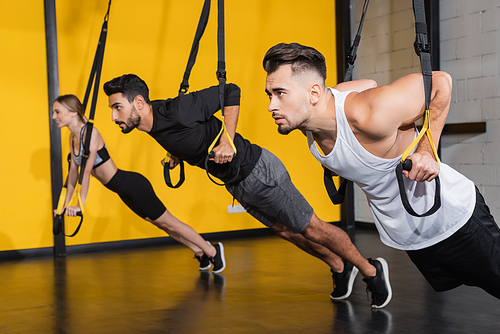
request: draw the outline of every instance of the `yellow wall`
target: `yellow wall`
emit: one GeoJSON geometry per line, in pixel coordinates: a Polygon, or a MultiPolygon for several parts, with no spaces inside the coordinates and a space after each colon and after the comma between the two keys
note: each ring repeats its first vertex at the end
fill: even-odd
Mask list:
{"type": "MultiPolygon", "coordinates": [[[[0,251],[52,246],[49,144],[49,130],[43,1],[27,0],[10,1],[1,0],[0,23],[0,37],[3,42],[1,93],[4,98],[4,122],[0,136],[2,162],[0,166],[1,198],[0,251]]],[[[279,42],[298,42],[318,48],[327,58],[329,69],[328,85],[335,85],[335,41],[334,2],[329,0],[317,1],[313,8],[298,0],[284,2],[275,0],[253,1],[227,0],[226,5],[226,54],[228,81],[237,83],[242,89],[241,109],[238,130],[244,137],[270,150],[283,160],[295,184],[314,207],[319,217],[327,221],[339,221],[339,210],[330,203],[322,184],[322,168],[308,152],[305,138],[298,132],[285,136],[279,135],[267,109],[268,99],[264,92],[265,76],[261,63],[266,49],[279,42]]],[[[136,73],[148,83],[152,100],[171,97],[177,94],[193,38],[203,1],[178,1],[150,0],[139,4],[131,0],[115,0],[111,8],[108,37],[101,83],[125,73],[136,73]]],[[[233,200],[226,190],[211,183],[202,169],[186,166],[186,183],[179,189],[168,189],[164,183],[160,161],[164,155],[162,148],[146,134],[136,131],[124,136],[112,121],[106,97],[101,88],[96,114],[95,123],[105,139],[109,151],[119,168],[141,172],[151,181],[158,195],[172,213],[201,233],[263,227],[247,213],[227,214],[227,207],[233,200]]],[[[57,18],[60,85],[61,94],[73,93],[83,98],[102,22],[107,6],[107,0],[88,0],[84,1],[57,1],[57,18]]],[[[115,194],[103,187],[97,180],[92,180],[84,224],[77,237],[67,239],[68,245],[163,236],[163,232],[146,223],[132,213],[115,194]]],[[[216,84],[216,1],[212,1],[212,12],[190,81],[191,91],[216,84]]],[[[62,129],[63,157],[68,153],[68,130],[62,129]]],[[[70,222],[68,229],[74,228],[76,222],[70,222]]]]}

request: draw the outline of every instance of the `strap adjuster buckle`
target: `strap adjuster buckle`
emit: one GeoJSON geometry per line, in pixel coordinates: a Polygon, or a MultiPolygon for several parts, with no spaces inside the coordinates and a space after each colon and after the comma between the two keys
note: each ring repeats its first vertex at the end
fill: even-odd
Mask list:
{"type": "Polygon", "coordinates": [[[353,65],[357,57],[357,55],[348,54],[346,57],[346,60],[348,64],[353,65]]]}
{"type": "Polygon", "coordinates": [[[223,69],[219,69],[216,71],[216,75],[218,80],[221,79],[226,79],[226,71],[223,69]]]}
{"type": "Polygon", "coordinates": [[[182,83],[179,90],[179,94],[180,93],[184,94],[187,93],[188,89],[189,89],[189,85],[182,85],[182,83]]]}
{"type": "Polygon", "coordinates": [[[414,43],[415,54],[416,53],[419,57],[421,52],[428,53],[430,53],[430,44],[426,42],[425,44],[416,40],[414,43]]]}

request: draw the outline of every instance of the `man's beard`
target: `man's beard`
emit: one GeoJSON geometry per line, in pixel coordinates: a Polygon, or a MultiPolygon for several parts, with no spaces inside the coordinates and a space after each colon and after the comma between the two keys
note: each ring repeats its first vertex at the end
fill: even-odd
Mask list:
{"type": "Polygon", "coordinates": [[[125,128],[122,128],[122,133],[126,134],[130,132],[134,129],[140,124],[141,118],[137,113],[135,108],[133,108],[132,112],[128,117],[126,122],[116,122],[118,125],[125,124],[125,128]]]}
{"type": "Polygon", "coordinates": [[[287,123],[278,125],[278,132],[283,135],[287,135],[296,129],[300,129],[305,123],[305,119],[298,118],[301,116],[299,114],[297,118],[284,117],[287,123]]]}
{"type": "Polygon", "coordinates": [[[290,127],[285,127],[282,125],[278,125],[278,132],[283,135],[288,135],[291,131],[295,130],[290,127]]]}

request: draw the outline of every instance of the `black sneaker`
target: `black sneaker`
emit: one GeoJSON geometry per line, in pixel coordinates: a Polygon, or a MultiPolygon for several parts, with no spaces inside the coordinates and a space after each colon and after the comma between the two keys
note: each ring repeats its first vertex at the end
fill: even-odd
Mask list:
{"type": "Polygon", "coordinates": [[[210,269],[210,268],[212,265],[210,260],[206,254],[203,254],[201,257],[196,255],[195,254],[195,258],[200,262],[199,270],[202,271],[210,269]]]}
{"type": "Polygon", "coordinates": [[[368,277],[362,280],[367,283],[367,287],[366,292],[371,292],[372,302],[372,308],[382,308],[386,306],[390,301],[392,297],[392,291],[389,280],[389,274],[388,265],[385,259],[379,257],[376,260],[368,259],[369,263],[376,267],[376,276],[368,277]]]}
{"type": "Polygon", "coordinates": [[[355,278],[359,270],[350,263],[345,261],[344,262],[344,268],[343,272],[339,273],[335,272],[331,269],[333,282],[333,291],[330,296],[331,300],[338,300],[345,299],[349,297],[351,293],[355,278]]]}
{"type": "MultiPolygon", "coordinates": [[[[195,258],[200,262],[199,270],[202,271],[210,269],[211,265],[212,266],[211,262],[209,258],[206,254],[204,254],[200,257],[195,254],[195,258]]],[[[207,245],[211,245],[210,241],[206,241],[207,245]]]]}
{"type": "Polygon", "coordinates": [[[218,244],[214,245],[216,252],[215,256],[209,260],[214,264],[213,270],[212,268],[213,273],[218,273],[222,272],[225,268],[226,264],[225,262],[224,249],[223,244],[219,242],[218,244]]]}

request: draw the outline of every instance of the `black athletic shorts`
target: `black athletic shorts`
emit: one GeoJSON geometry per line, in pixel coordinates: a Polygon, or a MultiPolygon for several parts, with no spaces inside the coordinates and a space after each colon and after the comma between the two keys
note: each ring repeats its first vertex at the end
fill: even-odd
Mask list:
{"type": "Polygon", "coordinates": [[[153,221],[159,218],[167,209],[156,195],[150,182],[141,174],[134,172],[125,171],[118,169],[116,174],[112,178],[105,186],[112,191],[118,194],[122,200],[131,210],[142,218],[148,218],[153,221]]]}
{"type": "Polygon", "coordinates": [[[500,230],[482,196],[476,187],[476,204],[473,214],[467,223],[450,237],[437,244],[424,249],[406,252],[410,258],[431,285],[437,291],[446,291],[462,285],[476,286],[483,289],[495,297],[500,298],[500,230]]]}

